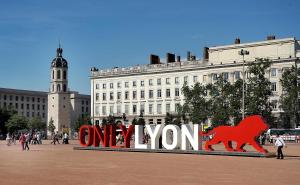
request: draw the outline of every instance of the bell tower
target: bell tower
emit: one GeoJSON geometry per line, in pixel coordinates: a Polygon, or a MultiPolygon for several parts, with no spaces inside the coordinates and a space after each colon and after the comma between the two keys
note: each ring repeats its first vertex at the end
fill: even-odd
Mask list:
{"type": "Polygon", "coordinates": [[[52,118],[54,124],[56,128],[55,131],[62,132],[63,130],[70,129],[70,93],[68,89],[68,64],[67,60],[62,57],[63,50],[59,43],[59,46],[56,51],[56,57],[52,60],[51,64],[50,87],[48,98],[48,118],[47,127],[52,118]]]}

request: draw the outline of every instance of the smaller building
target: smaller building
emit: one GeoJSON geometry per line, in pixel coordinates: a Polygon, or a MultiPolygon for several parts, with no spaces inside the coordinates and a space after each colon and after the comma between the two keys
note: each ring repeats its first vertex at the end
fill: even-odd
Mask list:
{"type": "Polygon", "coordinates": [[[34,117],[40,117],[45,123],[47,120],[48,93],[47,92],[37,91],[24,90],[16,89],[0,88],[0,108],[11,108],[17,111],[19,115],[22,115],[30,119],[34,117]]]}

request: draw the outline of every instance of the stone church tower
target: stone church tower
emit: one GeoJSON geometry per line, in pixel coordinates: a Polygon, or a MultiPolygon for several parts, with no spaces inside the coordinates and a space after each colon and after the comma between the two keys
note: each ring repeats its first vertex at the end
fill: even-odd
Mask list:
{"type": "Polygon", "coordinates": [[[50,90],[48,96],[48,116],[47,127],[52,118],[54,124],[56,128],[55,131],[61,132],[70,129],[70,124],[71,120],[70,115],[71,111],[70,98],[70,93],[68,89],[68,64],[67,60],[62,57],[63,50],[59,44],[59,48],[57,48],[57,53],[56,57],[52,60],[51,67],[51,73],[50,90]]]}

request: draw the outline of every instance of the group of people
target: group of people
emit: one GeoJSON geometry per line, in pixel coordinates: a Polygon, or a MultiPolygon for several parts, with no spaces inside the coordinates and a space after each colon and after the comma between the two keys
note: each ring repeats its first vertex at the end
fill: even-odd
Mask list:
{"type": "Polygon", "coordinates": [[[8,147],[9,146],[12,144],[16,144],[16,140],[19,139],[19,141],[21,144],[22,150],[29,150],[29,144],[42,144],[42,136],[40,132],[22,132],[18,134],[12,133],[14,134],[7,133],[6,142],[8,147]]]}
{"type": "Polygon", "coordinates": [[[63,139],[62,144],[69,144],[69,137],[67,133],[64,133],[62,136],[58,134],[58,133],[57,131],[54,135],[53,133],[51,145],[52,144],[56,145],[56,143],[60,144],[59,139],[62,137],[63,139]]]}
{"type": "Polygon", "coordinates": [[[13,143],[14,144],[16,144],[16,135],[15,134],[9,135],[11,134],[7,133],[6,140],[7,146],[9,146],[13,143]]]}

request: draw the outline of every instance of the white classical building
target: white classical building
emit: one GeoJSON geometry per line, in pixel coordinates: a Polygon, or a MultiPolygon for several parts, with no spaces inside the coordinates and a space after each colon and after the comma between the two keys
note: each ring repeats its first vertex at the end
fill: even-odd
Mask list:
{"type": "Polygon", "coordinates": [[[166,63],[160,63],[158,56],[150,55],[151,64],[141,65],[124,68],[102,69],[92,68],[91,77],[91,85],[92,119],[101,123],[101,120],[109,115],[121,116],[124,112],[129,120],[139,116],[142,111],[147,123],[163,123],[167,112],[171,113],[176,112],[176,104],[184,104],[184,97],[180,90],[185,82],[192,85],[198,82],[203,84],[212,83],[217,79],[218,75],[222,74],[224,78],[232,82],[238,79],[242,78],[243,58],[239,53],[241,49],[249,51],[249,55],[244,55],[245,66],[257,58],[267,58],[273,61],[269,72],[269,76],[272,86],[273,95],[270,100],[274,103],[274,113],[281,111],[279,108],[278,103],[282,90],[279,80],[284,69],[292,66],[300,55],[299,41],[294,38],[277,39],[273,36],[270,36],[264,41],[245,43],[240,43],[240,39],[236,39],[234,44],[227,45],[223,46],[205,47],[203,53],[203,58],[198,60],[188,52],[187,61],[181,61],[179,56],[175,62],[175,55],[171,54],[167,54],[167,59],[166,63]]]}

